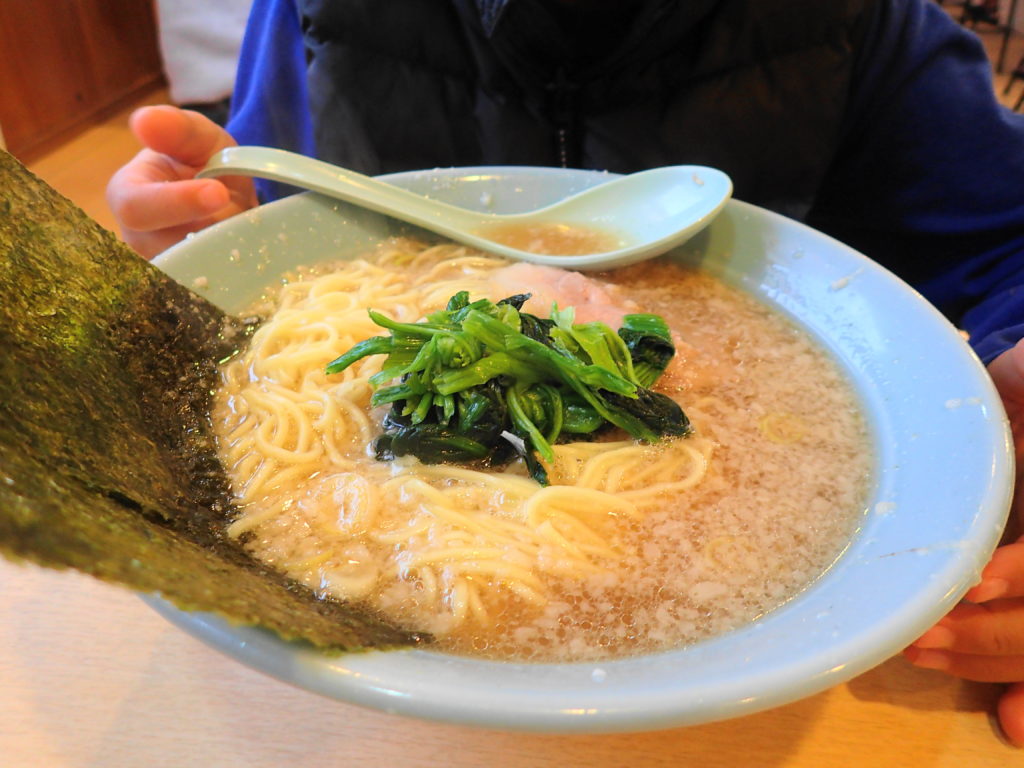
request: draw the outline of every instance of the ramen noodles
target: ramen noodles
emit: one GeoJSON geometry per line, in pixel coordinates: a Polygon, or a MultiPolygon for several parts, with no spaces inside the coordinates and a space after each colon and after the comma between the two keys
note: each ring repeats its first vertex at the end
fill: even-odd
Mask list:
{"type": "Polygon", "coordinates": [[[364,258],[302,270],[253,310],[265,319],[247,349],[223,366],[213,419],[239,511],[227,531],[256,556],[321,594],[363,604],[401,626],[434,634],[442,649],[494,658],[548,661],[594,660],[679,647],[739,627],[790,599],[825,571],[843,549],[862,515],[869,465],[866,434],[854,395],[833,361],[792,324],[744,294],[698,271],[655,261],[600,276],[600,280],[548,268],[516,265],[452,244],[429,247],[395,238],[364,258]],[[444,306],[457,291],[498,300],[525,287],[537,296],[525,309],[546,317],[552,300],[615,326],[625,311],[661,314],[677,337],[677,358],[654,387],[679,402],[695,427],[694,435],[645,445],[613,431],[594,441],[558,443],[546,488],[532,481],[520,461],[501,468],[421,463],[410,456],[379,462],[372,450],[386,409],[370,407],[370,377],[380,370],[382,356],[366,357],[337,375],[326,375],[325,365],[360,341],[383,332],[366,314],[371,308],[401,322],[415,322],[444,306]]]}

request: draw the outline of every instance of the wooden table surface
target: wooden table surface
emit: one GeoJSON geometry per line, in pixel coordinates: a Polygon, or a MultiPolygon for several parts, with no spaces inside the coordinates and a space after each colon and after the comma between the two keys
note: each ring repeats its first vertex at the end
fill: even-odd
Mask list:
{"type": "Polygon", "coordinates": [[[0,765],[4,768],[118,768],[122,766],[239,768],[340,766],[453,767],[589,766],[809,767],[874,766],[975,768],[1024,766],[1024,753],[1002,741],[992,714],[999,687],[962,681],[914,668],[898,657],[845,684],[784,707],[725,722],[647,733],[566,736],[526,734],[416,721],[340,703],[288,686],[225,657],[169,624],[133,594],[75,573],[50,571],[0,560],[0,765]]]}

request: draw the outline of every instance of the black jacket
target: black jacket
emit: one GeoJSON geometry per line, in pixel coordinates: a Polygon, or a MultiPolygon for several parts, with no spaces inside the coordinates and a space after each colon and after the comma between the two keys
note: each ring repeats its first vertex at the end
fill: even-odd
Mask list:
{"type": "MultiPolygon", "coordinates": [[[[736,197],[793,216],[863,251],[907,280],[971,335],[973,346],[986,362],[1024,336],[1024,120],[996,103],[989,64],[979,40],[930,0],[577,0],[583,19],[559,12],[561,0],[254,0],[233,98],[230,129],[241,143],[264,144],[305,152],[368,173],[486,164],[562,165],[627,172],[668,164],[702,163],[726,170],[734,180],[736,197]]],[[[264,200],[282,191],[264,184],[264,200]]]]}
{"type": "Polygon", "coordinates": [[[739,198],[802,217],[810,204],[841,140],[842,122],[857,46],[863,36],[870,0],[689,0],[618,0],[609,4],[585,0],[577,6],[595,17],[575,19],[585,41],[575,46],[565,27],[573,18],[556,13],[557,3],[543,0],[299,0],[301,22],[309,59],[308,80],[318,151],[324,159],[371,174],[426,167],[498,164],[556,165],[626,172],[658,165],[692,163],[719,167],[731,175],[739,198]]]}

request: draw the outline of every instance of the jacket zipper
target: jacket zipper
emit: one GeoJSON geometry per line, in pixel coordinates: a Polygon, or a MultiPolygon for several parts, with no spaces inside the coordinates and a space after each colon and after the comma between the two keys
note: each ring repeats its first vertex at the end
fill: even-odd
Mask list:
{"type": "Polygon", "coordinates": [[[550,113],[555,129],[556,149],[558,161],[562,168],[579,167],[580,154],[576,128],[576,100],[578,85],[569,79],[563,66],[557,70],[555,80],[547,86],[550,97],[550,113]]]}

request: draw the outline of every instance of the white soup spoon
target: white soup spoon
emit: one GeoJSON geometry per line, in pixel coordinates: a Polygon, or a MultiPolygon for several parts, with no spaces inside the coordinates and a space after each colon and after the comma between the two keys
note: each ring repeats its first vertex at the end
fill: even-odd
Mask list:
{"type": "Polygon", "coordinates": [[[621,266],[660,255],[683,243],[710,223],[732,196],[732,181],[723,171],[701,166],[667,166],[614,178],[545,207],[519,214],[489,214],[442,203],[376,179],[305,156],[270,148],[247,146],[222,149],[196,176],[248,175],[287,183],[340,199],[419,226],[462,243],[512,259],[582,270],[595,270],[621,266]]]}

